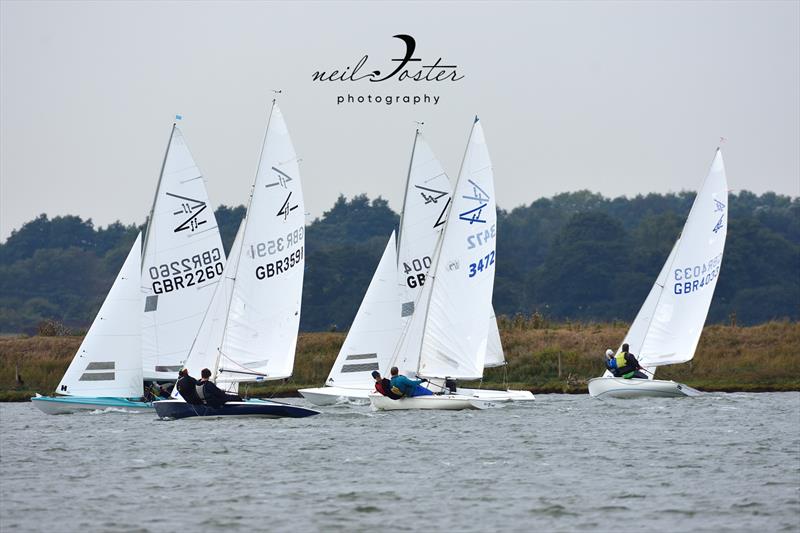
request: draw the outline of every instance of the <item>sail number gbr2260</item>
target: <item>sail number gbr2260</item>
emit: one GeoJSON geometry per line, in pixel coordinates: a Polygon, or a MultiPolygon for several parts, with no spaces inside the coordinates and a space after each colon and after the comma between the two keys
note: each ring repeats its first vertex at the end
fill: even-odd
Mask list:
{"type": "Polygon", "coordinates": [[[215,248],[196,255],[156,266],[149,267],[148,272],[152,281],[152,289],[154,294],[168,293],[177,290],[201,284],[222,274],[224,265],[221,250],[215,247],[215,248]]]}

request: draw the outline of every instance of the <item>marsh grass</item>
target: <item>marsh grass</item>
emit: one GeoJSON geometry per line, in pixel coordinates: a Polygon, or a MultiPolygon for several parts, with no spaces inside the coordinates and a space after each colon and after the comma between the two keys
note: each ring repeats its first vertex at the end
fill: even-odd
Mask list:
{"type": "MultiPolygon", "coordinates": [[[[586,392],[586,380],[602,374],[604,350],[618,347],[627,329],[627,323],[547,323],[539,318],[500,319],[501,335],[508,365],[486,370],[483,382],[470,384],[485,387],[505,386],[542,392],[586,392]]],[[[712,325],[705,328],[694,359],[689,363],[664,367],[658,371],[658,378],[676,380],[704,390],[800,390],[800,324],[792,322],[770,322],[750,327],[712,325]]],[[[0,337],[0,401],[24,399],[36,392],[48,395],[54,390],[80,344],[82,337],[34,337],[0,337]],[[19,369],[24,385],[15,382],[15,366],[19,369]]],[[[300,333],[293,377],[283,382],[271,382],[248,388],[251,396],[293,394],[298,388],[322,386],[345,337],[343,332],[300,333]]]]}

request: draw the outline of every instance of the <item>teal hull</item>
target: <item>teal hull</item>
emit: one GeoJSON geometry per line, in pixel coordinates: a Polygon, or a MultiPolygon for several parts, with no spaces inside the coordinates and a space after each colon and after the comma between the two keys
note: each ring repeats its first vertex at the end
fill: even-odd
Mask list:
{"type": "Polygon", "coordinates": [[[55,397],[37,396],[31,398],[33,405],[46,414],[67,414],[82,411],[90,411],[111,409],[132,412],[151,412],[153,409],[152,403],[123,398],[103,397],[75,397],[71,396],[55,397]]]}

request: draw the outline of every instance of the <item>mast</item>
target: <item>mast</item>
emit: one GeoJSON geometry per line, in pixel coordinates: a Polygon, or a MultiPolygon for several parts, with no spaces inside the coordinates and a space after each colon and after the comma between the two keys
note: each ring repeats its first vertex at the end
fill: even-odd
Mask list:
{"type": "Polygon", "coordinates": [[[164,171],[171,146],[172,139],[176,128],[176,124],[174,121],[160,170],[159,177],[147,223],[141,257],[140,270],[144,265],[144,263],[148,246],[154,212],[161,186],[164,171]]]}
{"type": "MultiPolygon", "coordinates": [[[[265,131],[255,176],[251,189],[247,207],[241,229],[243,241],[246,234],[250,211],[253,199],[256,182],[258,178],[258,174],[261,164],[272,114],[277,99],[273,99],[265,131]]],[[[228,309],[223,327],[223,332],[212,377],[215,382],[219,372],[220,361],[222,356],[222,351],[227,333],[227,327],[230,315],[230,300],[228,303],[228,309]]],[[[233,273],[231,289],[231,294],[234,294],[240,261],[241,255],[244,248],[244,242],[242,242],[237,259],[236,268],[236,272],[233,273]]]]}
{"type": "Polygon", "coordinates": [[[403,204],[400,217],[400,223],[398,231],[396,246],[398,253],[397,260],[397,264],[399,267],[399,251],[401,248],[403,221],[405,214],[405,210],[409,187],[412,168],[413,167],[414,155],[418,138],[420,134],[419,127],[415,131],[414,142],[412,146],[412,150],[409,162],[409,164],[403,199],[403,204]]]}

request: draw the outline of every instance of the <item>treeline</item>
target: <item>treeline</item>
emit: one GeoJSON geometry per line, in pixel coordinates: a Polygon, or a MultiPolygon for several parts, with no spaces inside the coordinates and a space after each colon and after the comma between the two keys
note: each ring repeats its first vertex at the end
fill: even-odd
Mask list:
{"type": "MultiPolygon", "coordinates": [[[[557,320],[632,321],[681,230],[695,193],[661,194],[610,199],[584,190],[535,201],[527,206],[499,212],[496,278],[494,304],[499,315],[538,314],[557,320]]],[[[0,247],[0,332],[34,332],[40,322],[53,318],[77,330],[88,327],[141,227],[116,223],[96,229],[91,221],[72,216],[51,218],[42,215],[16,231],[0,247]]],[[[778,319],[800,320],[800,199],[768,193],[759,196],[744,191],[730,196],[728,238],[720,278],[709,316],[710,323],[733,320],[744,325],[778,319]]],[[[400,220],[381,197],[371,200],[362,195],[349,200],[341,196],[330,210],[307,226],[306,269],[301,327],[304,331],[348,329],[390,234],[400,220]]],[[[226,249],[230,248],[245,208],[221,206],[215,211],[226,249]]]]}

